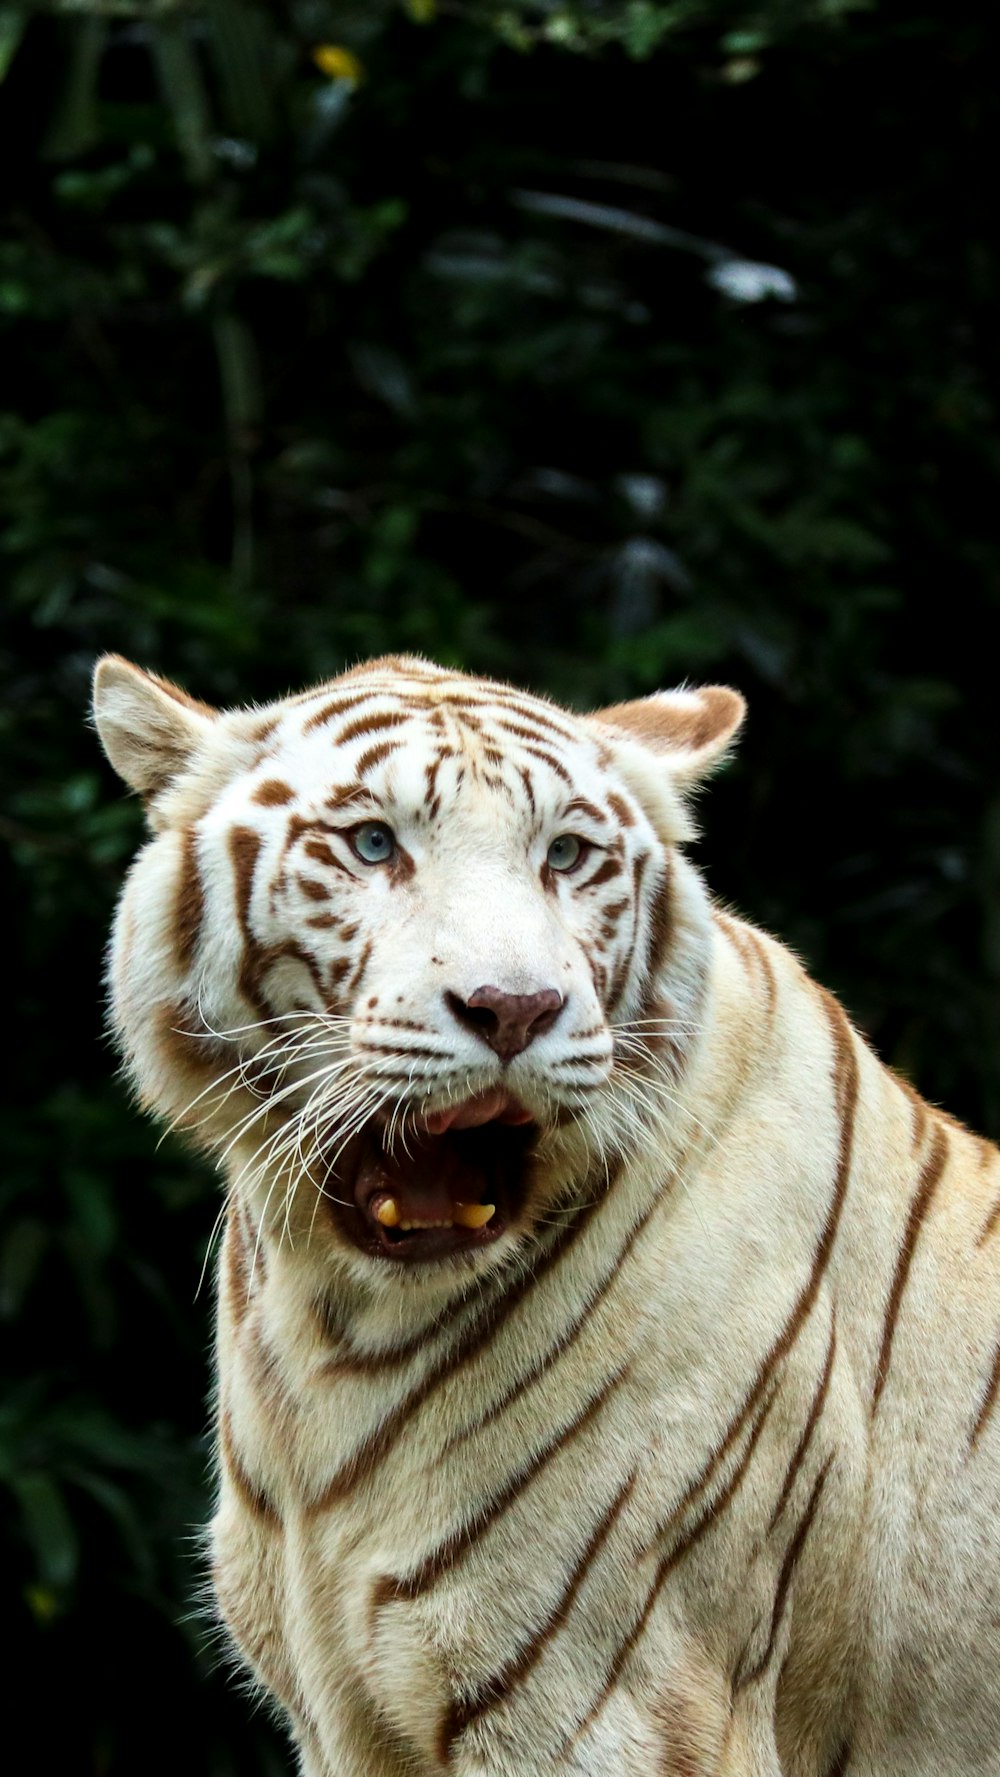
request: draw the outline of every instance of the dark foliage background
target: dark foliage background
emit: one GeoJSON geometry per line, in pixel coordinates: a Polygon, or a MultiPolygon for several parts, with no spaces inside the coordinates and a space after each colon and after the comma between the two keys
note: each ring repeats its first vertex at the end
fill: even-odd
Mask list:
{"type": "Polygon", "coordinates": [[[4,629],[0,737],[6,786],[0,825],[10,859],[5,1151],[0,1183],[0,1293],[5,1385],[0,1414],[4,1641],[18,1651],[10,1698],[49,1697],[32,1724],[33,1766],[116,1777],[159,1763],[212,1777],[287,1770],[281,1743],[221,1676],[197,1615],[192,1535],[206,1513],[204,1423],[210,1290],[195,1291],[216,1203],[212,1181],[172,1142],[160,1147],[125,1102],[101,1033],[101,949],[114,895],[142,825],[83,726],[94,655],[115,648],[217,700],[269,697],[391,646],[510,676],[584,707],[687,678],[731,680],[752,711],[741,759],[710,792],[701,856],[718,891],[793,943],[900,1069],[977,1126],[999,1134],[1000,804],[996,770],[998,252],[987,167],[996,162],[995,39],[988,8],[839,0],[566,0],[566,4],[250,4],[248,0],[66,0],[43,7],[0,6],[0,157],[8,188],[0,264],[4,629]]]}

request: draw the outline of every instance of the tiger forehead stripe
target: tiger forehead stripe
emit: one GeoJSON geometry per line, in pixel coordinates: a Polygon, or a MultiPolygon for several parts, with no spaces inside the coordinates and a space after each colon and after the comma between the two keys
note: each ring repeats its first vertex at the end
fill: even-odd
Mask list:
{"type": "Polygon", "coordinates": [[[524,750],[542,762],[562,780],[569,786],[573,786],[573,779],[566,767],[552,752],[527,744],[524,750]]]}
{"type": "Polygon", "coordinates": [[[400,750],[402,742],[382,741],[367,749],[358,759],[355,768],[359,778],[363,777],[370,771],[400,750]]]}
{"type": "Polygon", "coordinates": [[[333,745],[338,746],[344,745],[357,738],[386,729],[400,726],[413,719],[407,712],[396,710],[391,711],[375,711],[369,715],[359,716],[349,723],[333,737],[333,745]]]}
{"type": "Polygon", "coordinates": [[[599,824],[606,824],[606,817],[602,811],[586,798],[576,797],[567,803],[563,813],[566,818],[575,813],[582,813],[599,824]]]}
{"type": "Polygon", "coordinates": [[[345,714],[358,709],[366,702],[370,701],[370,694],[362,693],[354,696],[339,696],[324,703],[321,708],[308,717],[303,725],[303,734],[307,734],[325,725],[336,716],[345,714]]]}

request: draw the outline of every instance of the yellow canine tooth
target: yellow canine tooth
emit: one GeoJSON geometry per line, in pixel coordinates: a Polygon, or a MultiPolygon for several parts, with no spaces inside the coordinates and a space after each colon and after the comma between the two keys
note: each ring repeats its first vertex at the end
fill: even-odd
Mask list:
{"type": "Polygon", "coordinates": [[[400,1212],[395,1199],[388,1195],[379,1205],[375,1213],[375,1219],[382,1225],[386,1227],[396,1227],[400,1222],[400,1212]]]}
{"type": "Polygon", "coordinates": [[[456,1202],[453,1206],[453,1223],[471,1230],[479,1229],[487,1224],[495,1213],[495,1204],[467,1204],[456,1202]]]}

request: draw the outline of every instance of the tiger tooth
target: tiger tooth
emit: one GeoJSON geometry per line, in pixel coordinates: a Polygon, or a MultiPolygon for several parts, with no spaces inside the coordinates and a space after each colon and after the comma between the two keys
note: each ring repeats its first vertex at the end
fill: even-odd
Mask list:
{"type": "Polygon", "coordinates": [[[484,1227],[495,1214],[495,1204],[465,1204],[456,1202],[453,1206],[453,1217],[454,1223],[467,1229],[474,1230],[484,1227]]]}
{"type": "Polygon", "coordinates": [[[386,1227],[396,1227],[400,1222],[400,1212],[395,1199],[388,1195],[379,1205],[375,1212],[375,1219],[382,1225],[386,1227]]]}

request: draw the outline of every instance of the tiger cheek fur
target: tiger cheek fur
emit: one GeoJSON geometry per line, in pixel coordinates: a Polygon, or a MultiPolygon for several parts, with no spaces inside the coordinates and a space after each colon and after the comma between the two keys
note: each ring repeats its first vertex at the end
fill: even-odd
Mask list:
{"type": "Polygon", "coordinates": [[[687,856],[686,794],[728,748],[743,702],[726,688],[666,693],[581,718],[537,697],[410,658],[380,660],[266,709],[218,712],[113,656],[96,673],[95,718],[112,764],[145,799],[153,835],[129,874],[110,951],[112,1018],[141,1099],[216,1155],[228,1187],[218,1265],[218,1493],[211,1543],[217,1605],[246,1668],[285,1711],[305,1777],[540,1777],[551,1770],[610,1777],[980,1777],[1000,1773],[998,1428],[1000,1420],[1000,1167],[996,1150],[924,1103],[872,1056],[841,1010],[779,943],[714,906],[687,856]]]}

